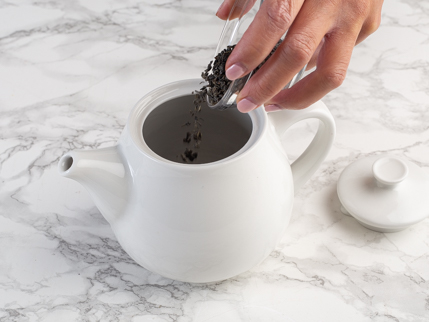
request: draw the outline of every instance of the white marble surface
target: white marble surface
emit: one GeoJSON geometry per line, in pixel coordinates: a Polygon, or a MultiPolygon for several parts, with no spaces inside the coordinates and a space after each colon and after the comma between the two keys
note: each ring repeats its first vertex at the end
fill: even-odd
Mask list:
{"type": "MultiPolygon", "coordinates": [[[[341,215],[335,190],[338,177],[344,167],[357,158],[382,152],[402,154],[429,172],[429,1],[386,0],[381,28],[376,33],[355,49],[347,78],[343,85],[324,99],[336,119],[338,132],[334,148],[315,177],[298,193],[290,225],[278,249],[258,267],[231,280],[211,285],[193,285],[172,281],[151,273],[135,264],[120,247],[109,226],[80,185],[57,175],[56,165],[60,156],[70,149],[110,146],[115,143],[135,102],[148,91],[171,81],[197,77],[212,55],[222,24],[214,15],[220,1],[200,0],[92,0],[68,1],[0,0],[0,177],[0,321],[134,321],[224,322],[253,321],[429,321],[429,219],[399,233],[383,234],[364,229],[354,219],[341,215]]],[[[314,124],[308,123],[291,129],[285,140],[292,157],[296,156],[314,131],[314,124]]]]}

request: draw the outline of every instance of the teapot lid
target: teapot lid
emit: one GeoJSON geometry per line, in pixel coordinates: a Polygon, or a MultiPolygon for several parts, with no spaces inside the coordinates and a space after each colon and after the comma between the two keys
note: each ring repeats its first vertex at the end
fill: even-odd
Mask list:
{"type": "Polygon", "coordinates": [[[342,205],[341,210],[344,214],[353,216],[362,225],[370,229],[382,232],[393,232],[402,230],[424,219],[429,216],[429,175],[421,168],[415,164],[398,156],[390,155],[377,155],[358,160],[347,166],[339,177],[337,188],[338,196],[342,205]]]}

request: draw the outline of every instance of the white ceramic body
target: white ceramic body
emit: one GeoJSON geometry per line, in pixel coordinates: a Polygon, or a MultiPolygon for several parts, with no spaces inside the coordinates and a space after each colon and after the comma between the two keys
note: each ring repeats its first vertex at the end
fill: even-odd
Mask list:
{"type": "Polygon", "coordinates": [[[176,280],[201,283],[223,280],[244,272],[261,262],[274,248],[284,233],[290,218],[295,190],[311,176],[326,156],[333,142],[335,127],[333,119],[327,108],[320,102],[304,110],[266,113],[262,107],[250,113],[253,125],[253,130],[249,141],[240,151],[225,159],[212,163],[195,165],[177,163],[164,159],[152,152],[143,140],[142,129],[145,118],[154,108],[175,97],[188,95],[199,86],[200,79],[182,81],[166,85],[150,93],[140,100],[132,111],[117,146],[110,148],[92,151],[72,151],[61,158],[59,168],[61,174],[81,182],[89,191],[99,209],[109,222],[124,250],[139,264],[151,271],[176,280]],[[291,167],[279,137],[291,125],[304,118],[320,118],[320,126],[315,138],[306,151],[291,167]]]}

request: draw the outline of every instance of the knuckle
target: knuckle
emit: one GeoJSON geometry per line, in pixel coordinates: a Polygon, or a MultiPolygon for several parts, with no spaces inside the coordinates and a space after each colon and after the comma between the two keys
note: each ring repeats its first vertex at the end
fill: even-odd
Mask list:
{"type": "Polygon", "coordinates": [[[268,23],[268,32],[286,31],[292,21],[292,8],[291,1],[280,0],[276,0],[269,4],[271,5],[267,7],[268,23]]]}
{"type": "Polygon", "coordinates": [[[338,87],[345,81],[347,69],[342,67],[337,67],[333,69],[328,71],[323,74],[323,81],[326,86],[333,89],[338,87]]]}
{"type": "Polygon", "coordinates": [[[267,98],[273,97],[276,93],[275,82],[269,81],[268,81],[264,78],[258,78],[260,79],[256,79],[252,80],[254,81],[252,85],[251,86],[252,97],[256,99],[258,103],[264,103],[267,98]]]}
{"type": "Polygon", "coordinates": [[[311,58],[313,54],[315,47],[315,43],[314,39],[310,36],[301,32],[300,34],[295,34],[286,41],[285,48],[282,52],[285,56],[284,58],[290,61],[291,59],[294,64],[302,65],[308,62],[311,58]]]}
{"type": "Polygon", "coordinates": [[[363,31],[366,35],[370,35],[376,31],[379,27],[381,22],[381,19],[378,15],[377,17],[370,19],[366,22],[364,26],[363,31]]]}
{"type": "Polygon", "coordinates": [[[252,87],[253,96],[259,103],[261,96],[262,98],[264,90],[267,90],[267,87],[266,87],[259,82],[255,82],[252,87]]]}
{"type": "Polygon", "coordinates": [[[366,0],[360,0],[358,1],[351,1],[350,4],[352,11],[353,15],[359,17],[363,18],[368,16],[369,13],[371,8],[370,9],[371,2],[366,0]]]}
{"type": "Polygon", "coordinates": [[[338,0],[325,0],[321,1],[321,2],[323,6],[331,9],[338,8],[338,7],[340,3],[340,1],[338,0]]]}

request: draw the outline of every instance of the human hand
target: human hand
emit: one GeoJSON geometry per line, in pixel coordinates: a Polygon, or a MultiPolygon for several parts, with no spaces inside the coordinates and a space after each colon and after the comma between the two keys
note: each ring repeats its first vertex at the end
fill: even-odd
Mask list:
{"type": "MultiPolygon", "coordinates": [[[[332,90],[341,85],[345,78],[353,48],[376,30],[380,24],[383,0],[265,0],[253,21],[231,54],[225,66],[227,76],[231,81],[240,78],[252,71],[265,59],[282,35],[288,30],[286,38],[270,59],[263,66],[248,82],[237,97],[238,109],[242,112],[248,112],[265,103],[265,110],[270,111],[282,109],[301,109],[307,107],[320,99],[332,90]],[[308,62],[307,69],[316,66],[316,69],[289,89],[283,89],[287,84],[308,62]]],[[[217,13],[218,18],[226,19],[235,0],[224,0],[217,13]]]]}

